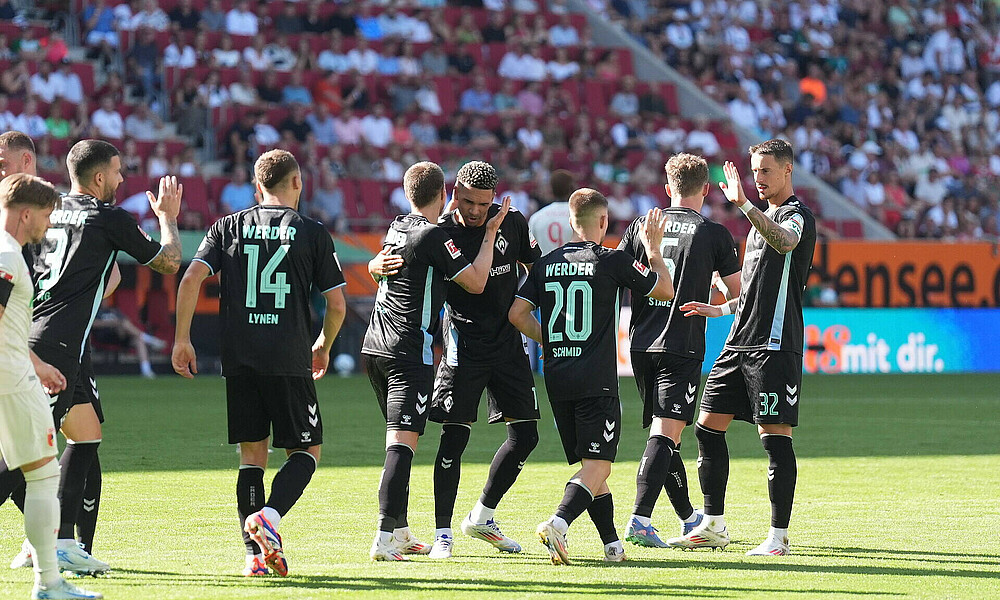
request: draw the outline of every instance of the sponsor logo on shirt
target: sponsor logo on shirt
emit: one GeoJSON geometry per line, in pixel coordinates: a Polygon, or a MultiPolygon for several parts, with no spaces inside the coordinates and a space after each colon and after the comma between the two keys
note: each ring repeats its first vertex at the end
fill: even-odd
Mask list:
{"type": "Polygon", "coordinates": [[[644,277],[648,275],[649,271],[649,267],[646,266],[636,259],[633,263],[633,267],[644,277]]]}
{"type": "Polygon", "coordinates": [[[14,278],[13,274],[7,273],[6,271],[0,270],[0,279],[7,280],[5,281],[13,282],[14,278]]]}
{"type": "Polygon", "coordinates": [[[450,239],[445,242],[445,247],[452,259],[458,258],[461,254],[461,251],[457,247],[453,241],[450,239]]]}

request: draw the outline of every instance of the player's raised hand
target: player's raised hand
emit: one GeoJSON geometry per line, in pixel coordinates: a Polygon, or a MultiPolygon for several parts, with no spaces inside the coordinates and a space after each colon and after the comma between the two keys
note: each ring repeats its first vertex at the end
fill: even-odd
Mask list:
{"type": "Polygon", "coordinates": [[[179,342],[175,341],[172,351],[171,362],[176,373],[186,378],[193,378],[197,371],[197,360],[195,350],[193,346],[190,342],[179,342]]]}
{"type": "Polygon", "coordinates": [[[151,207],[154,213],[159,217],[164,216],[171,219],[176,219],[179,213],[180,206],[183,193],[183,184],[179,183],[176,176],[164,176],[159,179],[158,194],[155,198],[151,191],[146,192],[151,207]]]}
{"type": "Polygon", "coordinates": [[[329,351],[324,348],[322,344],[315,344],[312,350],[312,377],[314,380],[318,380],[326,374],[329,364],[329,351]]]}
{"type": "Polygon", "coordinates": [[[654,251],[659,252],[661,246],[666,218],[666,216],[660,208],[648,210],[642,230],[640,234],[640,239],[644,245],[648,254],[654,251]]]}
{"type": "Polygon", "coordinates": [[[401,256],[391,254],[392,250],[388,247],[384,247],[368,264],[370,275],[376,280],[380,278],[397,274],[404,262],[401,256]]]}
{"type": "Polygon", "coordinates": [[[680,306],[680,310],[684,312],[684,317],[699,316],[713,318],[722,316],[722,309],[718,306],[705,303],[692,301],[680,306]]]}
{"type": "Polygon", "coordinates": [[[510,208],[512,197],[508,195],[503,198],[499,212],[493,217],[487,221],[486,225],[487,233],[491,234],[495,234],[499,229],[510,208]]]}
{"type": "Polygon", "coordinates": [[[742,185],[739,173],[734,163],[727,160],[724,166],[725,182],[720,182],[719,185],[726,197],[728,201],[738,206],[742,205],[747,201],[742,185]]]}

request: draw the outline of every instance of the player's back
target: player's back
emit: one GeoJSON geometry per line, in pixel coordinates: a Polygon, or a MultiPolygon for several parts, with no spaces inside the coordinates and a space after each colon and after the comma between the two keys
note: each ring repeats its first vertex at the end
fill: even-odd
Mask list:
{"type": "Polygon", "coordinates": [[[469,265],[462,253],[444,230],[417,213],[398,216],[390,226],[383,244],[404,260],[398,273],[383,279],[380,283],[362,351],[367,354],[433,365],[433,333],[446,297],[448,279],[452,279],[469,265]]]}
{"type": "Polygon", "coordinates": [[[139,229],[136,219],[123,209],[104,203],[89,195],[64,195],[60,209],[53,211],[45,239],[41,244],[25,246],[24,256],[32,270],[36,289],[31,340],[82,357],[84,346],[105,289],[118,251],[125,251],[142,264],[152,261],[160,250],[160,245],[139,229]]]}
{"type": "Polygon", "coordinates": [[[553,202],[534,213],[529,220],[529,230],[536,240],[543,255],[548,253],[565,244],[574,236],[569,221],[570,214],[568,202],[553,202]]]}
{"type": "Polygon", "coordinates": [[[592,242],[569,242],[537,260],[518,296],[541,308],[541,324],[544,353],[546,386],[552,399],[566,399],[617,395],[617,338],[621,288],[628,287],[642,294],[649,293],[656,284],[656,276],[648,268],[623,252],[607,248],[592,242]]]}
{"type": "Polygon", "coordinates": [[[210,228],[195,259],[207,264],[213,272],[220,272],[221,293],[220,314],[223,325],[223,373],[234,373],[242,369],[273,375],[306,375],[310,373],[312,336],[309,302],[313,284],[321,293],[344,284],[331,236],[320,223],[303,217],[293,208],[277,205],[258,205],[222,218],[210,228]]]}
{"type": "MultiPolygon", "coordinates": [[[[650,298],[633,298],[630,326],[631,347],[633,351],[656,352],[668,352],[691,358],[704,359],[706,319],[700,316],[687,317],[677,308],[689,302],[709,302],[713,272],[719,271],[721,276],[728,276],[741,270],[732,236],[725,227],[706,218],[694,210],[682,207],[672,207],[663,210],[666,219],[661,252],[674,284],[675,294],[673,301],[661,301],[650,298]]],[[[647,218],[640,215],[626,230],[618,247],[647,265],[648,258],[639,236],[647,218]]]]}

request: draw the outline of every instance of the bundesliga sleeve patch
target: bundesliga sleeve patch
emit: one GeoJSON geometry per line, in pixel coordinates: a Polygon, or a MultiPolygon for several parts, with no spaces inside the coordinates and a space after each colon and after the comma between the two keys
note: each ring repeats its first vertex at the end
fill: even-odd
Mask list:
{"type": "Polygon", "coordinates": [[[457,258],[461,255],[461,252],[454,243],[452,239],[448,239],[444,244],[446,249],[453,260],[457,258]]]}
{"type": "Polygon", "coordinates": [[[634,260],[633,265],[636,271],[637,271],[644,277],[648,276],[650,269],[645,265],[638,260],[634,260]]]}
{"type": "Polygon", "coordinates": [[[794,213],[787,219],[782,222],[781,226],[796,233],[797,235],[801,237],[804,226],[804,219],[802,215],[797,213],[794,213]]]}

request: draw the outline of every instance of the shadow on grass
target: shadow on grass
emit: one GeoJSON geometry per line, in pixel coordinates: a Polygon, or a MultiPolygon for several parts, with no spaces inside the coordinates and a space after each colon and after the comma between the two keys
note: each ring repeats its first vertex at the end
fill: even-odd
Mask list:
{"type": "MultiPolygon", "coordinates": [[[[310,575],[248,579],[239,575],[205,576],[195,574],[123,569],[122,573],[151,576],[163,576],[175,584],[223,587],[269,587],[287,589],[295,588],[362,591],[390,591],[394,593],[410,591],[467,592],[509,594],[513,593],[558,594],[562,595],[581,594],[586,595],[619,593],[652,596],[703,597],[743,597],[747,594],[776,594],[784,596],[794,595],[812,597],[817,595],[836,594],[855,596],[871,596],[902,595],[898,593],[825,588],[796,589],[689,584],[677,585],[587,582],[461,579],[455,578],[409,578],[404,570],[391,574],[387,572],[385,577],[363,577],[310,575]]],[[[593,561],[595,566],[608,566],[603,562],[593,561]]],[[[651,566],[647,560],[635,566],[651,566]]],[[[582,566],[592,561],[577,561],[582,566]]]]}
{"type": "Polygon", "coordinates": [[[800,556],[831,557],[843,558],[878,559],[919,560],[924,557],[930,557],[949,564],[986,565],[995,567],[1000,566],[1000,554],[962,553],[951,552],[869,548],[847,547],[830,547],[801,545],[795,544],[794,549],[794,554],[800,556]]]}

